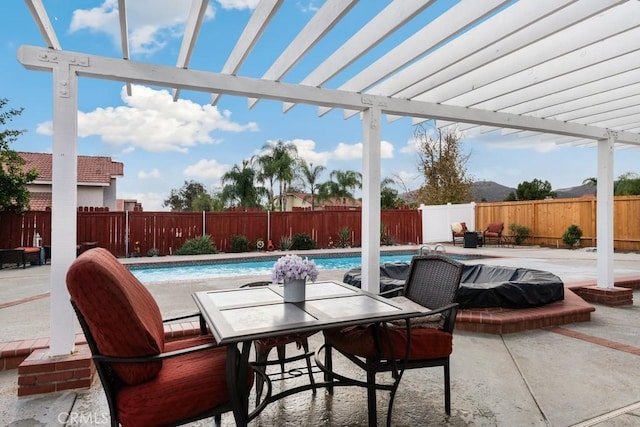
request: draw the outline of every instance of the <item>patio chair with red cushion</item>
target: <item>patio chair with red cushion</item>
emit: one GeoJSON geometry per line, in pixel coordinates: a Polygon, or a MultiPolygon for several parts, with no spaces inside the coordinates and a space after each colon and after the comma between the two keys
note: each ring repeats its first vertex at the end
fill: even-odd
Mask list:
{"type": "Polygon", "coordinates": [[[334,376],[332,368],[332,349],[336,349],[355,364],[367,372],[366,384],[368,397],[369,425],[375,425],[376,403],[376,389],[392,391],[387,416],[387,425],[390,425],[390,418],[394,396],[404,369],[443,366],[444,372],[445,411],[449,415],[451,411],[449,358],[452,351],[453,334],[458,304],[454,302],[460,283],[463,265],[448,257],[438,254],[436,255],[415,256],[412,260],[408,277],[403,289],[402,296],[393,298],[400,304],[426,313],[422,316],[406,321],[342,328],[337,328],[323,331],[325,338],[325,368],[330,378],[334,376]],[[392,372],[393,384],[376,384],[376,375],[380,372],[392,372]]]}
{"type": "Polygon", "coordinates": [[[465,222],[455,222],[451,224],[452,240],[454,247],[456,243],[456,239],[460,241],[462,244],[464,237],[464,233],[469,230],[468,229],[465,222]]]}
{"type": "MultiPolygon", "coordinates": [[[[227,347],[218,345],[208,332],[204,320],[200,318],[201,335],[165,343],[164,325],[159,308],[149,291],[106,249],[96,248],[85,252],[74,261],[67,274],[66,280],[72,303],[88,344],[108,402],[112,426],[138,426],[177,425],[211,417],[219,424],[222,413],[233,410],[226,379],[227,347]]],[[[249,389],[254,375],[248,375],[249,389]]],[[[174,320],[191,317],[185,316],[174,320]]]]}
{"type": "Polygon", "coordinates": [[[489,241],[494,241],[496,245],[500,245],[502,242],[502,234],[504,227],[504,223],[490,223],[483,232],[483,236],[484,244],[487,245],[489,241]]]}
{"type": "MultiPolygon", "coordinates": [[[[291,362],[305,358],[310,383],[313,385],[313,393],[315,393],[315,381],[313,376],[311,359],[315,352],[309,351],[308,337],[317,332],[313,331],[311,332],[304,332],[254,340],[254,345],[256,356],[255,368],[262,371],[266,376],[266,366],[271,365],[276,363],[280,365],[281,373],[285,374],[285,363],[291,362]],[[298,349],[303,348],[303,353],[286,358],[286,345],[290,343],[296,343],[298,349]],[[274,346],[277,351],[278,360],[273,362],[267,359],[274,346]]],[[[262,394],[264,382],[262,376],[257,376],[256,381],[256,399],[259,404],[262,394]]],[[[268,281],[249,282],[240,287],[246,287],[267,286],[273,283],[268,281]]]]}

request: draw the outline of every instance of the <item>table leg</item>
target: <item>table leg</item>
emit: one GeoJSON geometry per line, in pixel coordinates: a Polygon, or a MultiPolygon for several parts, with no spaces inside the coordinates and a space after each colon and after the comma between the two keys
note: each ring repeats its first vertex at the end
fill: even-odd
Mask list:
{"type": "Polygon", "coordinates": [[[231,400],[232,408],[236,425],[239,427],[247,427],[249,414],[248,401],[249,391],[246,386],[247,382],[248,363],[251,341],[243,342],[241,346],[242,350],[240,352],[235,344],[227,346],[227,386],[231,400]]]}

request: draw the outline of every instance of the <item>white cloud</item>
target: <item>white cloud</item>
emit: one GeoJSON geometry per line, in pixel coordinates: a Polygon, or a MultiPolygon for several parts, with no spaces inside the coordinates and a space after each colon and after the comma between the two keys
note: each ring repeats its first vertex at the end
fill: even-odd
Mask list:
{"type": "MultiPolygon", "coordinates": [[[[100,108],[88,113],[78,112],[78,137],[99,136],[106,143],[118,146],[129,145],[151,152],[162,152],[173,151],[187,153],[189,148],[201,144],[211,144],[220,142],[209,135],[215,131],[235,132],[258,131],[257,123],[240,124],[231,120],[231,113],[225,110],[221,112],[215,106],[198,104],[188,100],[181,99],[176,102],[167,90],[156,90],[148,87],[133,85],[132,96],[128,96],[124,86],[121,93],[125,106],[100,108]]],[[[38,124],[37,130],[39,134],[52,135],[52,126],[50,122],[38,124]]]]}
{"type": "Polygon", "coordinates": [[[223,9],[236,9],[240,10],[244,9],[248,9],[252,10],[256,8],[260,0],[218,0],[218,4],[219,3],[223,9]]]}
{"type": "MultiPolygon", "coordinates": [[[[338,145],[332,154],[332,159],[337,160],[344,160],[361,159],[363,155],[363,144],[361,143],[351,144],[339,143],[338,145]]],[[[381,143],[381,159],[393,158],[393,153],[394,147],[390,142],[382,140],[381,143]]]]}
{"type": "Polygon", "coordinates": [[[161,174],[160,171],[156,168],[153,168],[151,171],[147,172],[140,170],[137,175],[139,179],[158,178],[162,175],[161,174]]]}
{"type": "Polygon", "coordinates": [[[415,154],[419,152],[419,148],[420,144],[418,142],[415,138],[410,138],[412,139],[407,140],[406,145],[400,149],[400,152],[404,154],[415,154]]]}
{"type": "Polygon", "coordinates": [[[227,172],[231,167],[228,165],[219,163],[214,159],[201,159],[195,164],[187,166],[183,171],[184,175],[193,177],[219,180],[223,174],[227,172]]]}
{"type": "MultiPolygon", "coordinates": [[[[161,49],[167,44],[168,40],[181,37],[191,4],[190,0],[155,0],[151,8],[147,2],[139,1],[127,2],[130,50],[132,54],[151,54],[161,49]]],[[[111,38],[116,48],[120,50],[120,33],[119,26],[117,0],[106,0],[100,5],[90,9],[75,9],[69,29],[71,33],[84,30],[96,33],[105,33],[111,38]]],[[[212,19],[215,15],[215,8],[208,6],[205,19],[212,19]]]]}
{"type": "Polygon", "coordinates": [[[168,207],[163,207],[163,202],[166,196],[159,193],[151,192],[136,193],[132,192],[123,192],[118,194],[118,198],[123,199],[131,200],[135,200],[140,203],[141,203],[144,211],[156,212],[157,211],[168,211],[171,209],[168,207]]]}

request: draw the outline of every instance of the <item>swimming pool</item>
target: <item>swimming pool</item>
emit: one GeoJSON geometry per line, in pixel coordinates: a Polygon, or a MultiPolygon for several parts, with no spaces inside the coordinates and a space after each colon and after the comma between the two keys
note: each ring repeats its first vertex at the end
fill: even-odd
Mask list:
{"type": "MultiPolygon", "coordinates": [[[[158,266],[148,267],[137,265],[128,266],[132,273],[142,282],[155,282],[189,280],[197,280],[224,277],[232,277],[250,275],[261,275],[270,277],[272,268],[276,258],[274,259],[257,260],[253,259],[247,260],[237,259],[232,261],[220,262],[221,261],[193,264],[168,264],[164,266],[158,266]]],[[[314,260],[319,270],[347,270],[361,266],[361,255],[328,257],[310,254],[307,258],[314,260]]],[[[415,252],[409,253],[400,252],[396,254],[383,254],[380,258],[380,263],[403,262],[410,262],[415,252]]],[[[453,258],[460,259],[470,259],[469,255],[449,255],[453,258]]]]}

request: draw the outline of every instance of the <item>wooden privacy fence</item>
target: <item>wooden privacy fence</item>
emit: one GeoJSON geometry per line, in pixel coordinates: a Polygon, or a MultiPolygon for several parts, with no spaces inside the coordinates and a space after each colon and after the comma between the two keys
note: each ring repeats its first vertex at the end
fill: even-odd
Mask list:
{"type": "MultiPolygon", "coordinates": [[[[348,210],[277,212],[255,211],[245,212],[237,211],[227,212],[77,212],[77,244],[92,242],[111,251],[115,256],[124,257],[136,253],[144,256],[151,248],[156,248],[160,255],[171,254],[183,245],[186,240],[200,236],[204,233],[210,236],[219,251],[230,252],[232,235],[244,235],[253,246],[259,238],[267,242],[270,237],[277,248],[282,236],[291,237],[298,233],[305,233],[315,240],[318,248],[327,248],[331,240],[337,245],[339,229],[346,227],[351,229],[350,246],[359,246],[361,242],[361,210],[348,210]]],[[[9,212],[0,212],[0,249],[31,245],[37,232],[42,238],[42,245],[51,245],[51,212],[32,211],[19,215],[9,212]]],[[[381,221],[387,233],[395,242],[402,244],[419,243],[422,235],[422,226],[418,210],[382,210],[381,221]]]]}
{"type": "MultiPolygon", "coordinates": [[[[482,203],[476,204],[476,228],[481,231],[491,222],[503,222],[505,226],[504,234],[511,234],[508,228],[510,224],[514,223],[531,228],[531,236],[524,244],[537,244],[545,246],[566,247],[562,240],[562,236],[569,226],[573,224],[578,225],[582,230],[581,246],[596,246],[597,222],[597,201],[595,197],[587,198],[558,199],[512,202],[482,203]]],[[[615,196],[614,201],[614,249],[624,251],[640,251],[640,196],[615,196]]]]}

